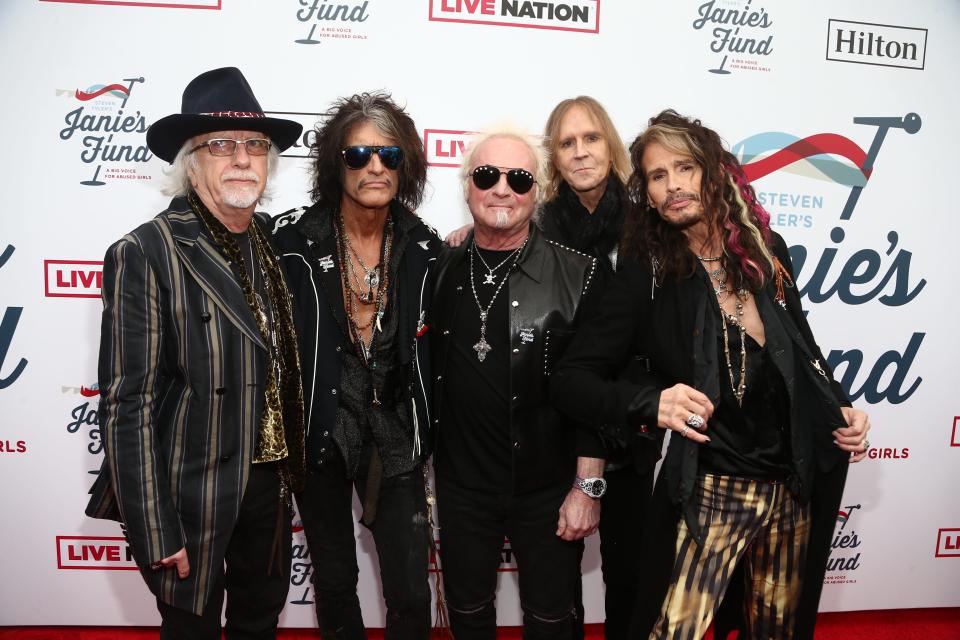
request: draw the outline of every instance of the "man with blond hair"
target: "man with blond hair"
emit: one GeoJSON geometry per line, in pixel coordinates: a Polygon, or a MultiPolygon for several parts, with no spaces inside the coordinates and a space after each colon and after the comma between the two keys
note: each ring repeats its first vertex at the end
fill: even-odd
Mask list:
{"type": "Polygon", "coordinates": [[[495,593],[504,537],[508,538],[520,572],[520,601],[526,638],[570,638],[573,627],[575,588],[582,538],[597,529],[597,513],[590,495],[602,488],[603,450],[600,440],[557,413],[547,401],[547,383],[553,365],[588,308],[600,274],[597,260],[546,239],[532,222],[545,183],[543,153],[523,133],[499,131],[482,135],[466,152],[461,173],[465,197],[474,223],[473,233],[458,247],[445,249],[438,259],[434,289],[433,331],[438,343],[433,355],[436,442],[435,459],[442,566],[452,633],[460,640],[493,639],[496,635],[495,593]]]}

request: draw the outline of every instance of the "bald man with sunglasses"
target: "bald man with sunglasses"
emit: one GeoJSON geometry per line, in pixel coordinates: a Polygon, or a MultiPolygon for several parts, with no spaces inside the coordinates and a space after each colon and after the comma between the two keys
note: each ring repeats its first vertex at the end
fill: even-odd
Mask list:
{"type": "Polygon", "coordinates": [[[599,519],[594,500],[603,494],[603,447],[598,438],[557,413],[548,402],[548,375],[574,331],[588,313],[601,273],[596,259],[544,238],[532,221],[545,184],[543,151],[520,132],[499,131],[483,135],[466,151],[461,172],[464,195],[474,223],[473,231],[459,247],[444,249],[437,261],[431,331],[433,335],[435,457],[442,569],[451,629],[457,640],[494,640],[496,633],[495,595],[505,536],[517,561],[525,639],[570,639],[582,538],[596,530],[599,519]]]}
{"type": "Polygon", "coordinates": [[[337,101],[317,128],[313,153],[313,205],[289,212],[275,219],[274,236],[290,281],[303,373],[306,421],[306,487],[296,497],[310,551],[318,622],[324,640],[366,638],[357,591],[358,571],[352,502],[355,491],[363,507],[361,523],[371,531],[376,547],[386,608],[386,637],[401,640],[427,639],[431,621],[427,565],[430,540],[424,474],[428,448],[430,376],[427,347],[428,274],[440,247],[439,237],[413,212],[422,199],[427,163],[414,121],[384,93],[354,95],[337,101]]]}

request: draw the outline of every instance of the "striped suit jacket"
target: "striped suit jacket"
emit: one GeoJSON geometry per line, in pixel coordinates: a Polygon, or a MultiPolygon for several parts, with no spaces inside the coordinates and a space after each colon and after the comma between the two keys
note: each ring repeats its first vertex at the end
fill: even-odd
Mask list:
{"type": "MultiPolygon", "coordinates": [[[[236,278],[184,198],[175,198],[167,209],[108,248],[103,267],[103,308],[98,373],[101,398],[99,411],[105,458],[86,512],[91,517],[123,521],[133,555],[151,591],[167,604],[201,614],[224,558],[249,475],[259,420],[263,407],[267,351],[236,278]],[[174,568],[151,570],[149,565],[178,551],[185,546],[190,564],[190,577],[180,581],[174,568]]],[[[267,216],[257,213],[261,225],[267,216]]]]}

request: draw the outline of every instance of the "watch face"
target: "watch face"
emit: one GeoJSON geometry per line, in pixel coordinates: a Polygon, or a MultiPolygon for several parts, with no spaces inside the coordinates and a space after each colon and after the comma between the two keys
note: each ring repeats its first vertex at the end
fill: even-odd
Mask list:
{"type": "Polygon", "coordinates": [[[601,482],[594,481],[596,482],[591,483],[590,490],[591,495],[595,497],[601,497],[604,492],[604,488],[601,482]]]}

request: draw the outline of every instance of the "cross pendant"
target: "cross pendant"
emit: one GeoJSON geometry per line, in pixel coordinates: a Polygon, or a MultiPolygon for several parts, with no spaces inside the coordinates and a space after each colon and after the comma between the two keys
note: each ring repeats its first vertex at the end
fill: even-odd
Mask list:
{"type": "Polygon", "coordinates": [[[477,353],[478,361],[483,362],[484,361],[488,352],[492,350],[492,347],[486,342],[485,337],[481,336],[479,342],[474,345],[473,348],[477,353]]]}

